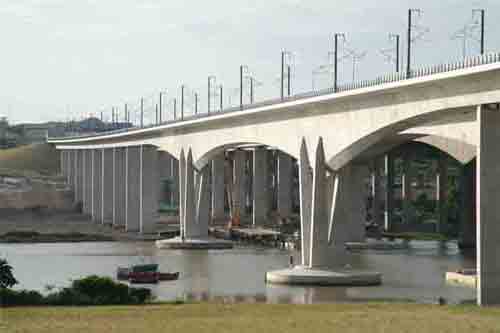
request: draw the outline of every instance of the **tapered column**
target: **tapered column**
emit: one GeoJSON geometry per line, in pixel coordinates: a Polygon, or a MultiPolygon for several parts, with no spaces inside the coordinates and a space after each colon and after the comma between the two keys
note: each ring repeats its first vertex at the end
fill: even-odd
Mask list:
{"type": "Polygon", "coordinates": [[[92,215],[92,204],[93,182],[93,177],[92,179],[93,173],[93,150],[89,149],[85,149],[83,152],[83,213],[87,215],[92,215]]]}
{"type": "Polygon", "coordinates": [[[76,150],[75,153],[75,203],[82,203],[83,201],[84,190],[83,189],[83,167],[84,169],[83,151],[81,150],[76,150]]]}
{"type": "Polygon", "coordinates": [[[233,216],[239,219],[245,215],[246,205],[245,207],[246,197],[246,182],[245,178],[246,156],[246,152],[242,150],[236,150],[233,155],[233,181],[234,185],[233,192],[234,190],[233,201],[233,210],[234,208],[233,216]]]}
{"type": "Polygon", "coordinates": [[[192,153],[191,149],[190,149],[186,158],[186,166],[185,171],[183,174],[184,181],[184,185],[181,190],[184,192],[183,199],[183,205],[184,209],[183,213],[184,225],[184,234],[186,238],[192,238],[198,236],[199,232],[197,227],[195,210],[197,205],[195,203],[196,199],[195,188],[194,171],[192,153]]]}
{"type": "Polygon", "coordinates": [[[438,204],[439,216],[438,225],[437,223],[436,232],[440,233],[445,231],[448,221],[447,191],[447,186],[448,174],[447,170],[448,166],[446,157],[442,152],[439,157],[438,164],[438,171],[436,177],[436,200],[438,204]]]}
{"type": "Polygon", "coordinates": [[[394,162],[392,154],[387,153],[384,157],[385,195],[385,200],[384,223],[384,231],[390,231],[391,229],[394,205],[394,192],[393,188],[394,180],[394,162]]]}
{"type": "Polygon", "coordinates": [[[101,203],[102,201],[101,213],[102,215],[101,220],[103,224],[112,224],[113,218],[114,189],[113,182],[113,174],[114,170],[113,165],[113,148],[102,149],[102,196],[101,203]]]}
{"type": "Polygon", "coordinates": [[[480,106],[477,110],[477,118],[476,123],[478,127],[479,143],[477,150],[477,195],[476,199],[477,205],[476,213],[477,217],[477,256],[476,261],[478,277],[477,282],[477,301],[479,305],[495,305],[500,304],[500,208],[498,200],[500,196],[500,130],[500,111],[496,109],[491,109],[485,106],[480,106]]]}
{"type": "Polygon", "coordinates": [[[268,151],[263,148],[256,148],[253,152],[253,227],[264,225],[267,221],[268,216],[270,199],[268,189],[268,151]]]}
{"type": "Polygon", "coordinates": [[[125,224],[127,232],[136,232],[140,231],[140,211],[141,207],[140,203],[141,197],[140,171],[141,165],[141,147],[126,147],[126,164],[125,173],[126,191],[125,189],[126,197],[126,213],[125,224]]]}
{"type": "Polygon", "coordinates": [[[224,173],[225,169],[225,158],[224,153],[220,153],[214,157],[211,164],[212,180],[212,221],[221,221],[225,219],[225,212],[224,208],[225,204],[225,186],[224,181],[225,177],[224,173]]]}
{"type": "Polygon", "coordinates": [[[289,217],[291,213],[292,193],[292,167],[293,163],[292,158],[288,155],[282,152],[278,152],[277,163],[277,206],[279,215],[283,218],[289,217]]]}
{"type": "Polygon", "coordinates": [[[92,214],[92,220],[95,222],[102,222],[102,149],[94,149],[92,152],[92,214]]]}
{"type": "Polygon", "coordinates": [[[125,226],[126,214],[126,185],[127,179],[125,175],[126,173],[126,163],[125,159],[126,155],[126,148],[113,148],[113,192],[114,190],[113,199],[113,225],[117,227],[125,226]]]}

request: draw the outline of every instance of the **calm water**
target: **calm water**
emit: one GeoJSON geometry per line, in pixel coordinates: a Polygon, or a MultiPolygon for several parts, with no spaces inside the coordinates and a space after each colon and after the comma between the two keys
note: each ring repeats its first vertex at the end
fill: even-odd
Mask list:
{"type": "MultiPolygon", "coordinates": [[[[357,253],[353,255],[353,267],[380,271],[383,275],[383,285],[375,287],[298,287],[269,285],[264,282],[265,271],[283,268],[288,264],[290,252],[285,250],[249,247],[238,247],[232,250],[214,251],[204,251],[160,250],[155,248],[153,243],[130,243],[110,242],[103,243],[22,244],[0,245],[0,256],[6,257],[14,268],[15,276],[20,282],[19,288],[36,289],[43,292],[46,285],[67,286],[70,280],[92,274],[115,276],[116,267],[147,262],[158,262],[162,271],[178,271],[182,274],[178,281],[163,282],[151,288],[158,300],[191,299],[197,300],[220,299],[228,301],[245,301],[303,303],[358,301],[370,299],[409,299],[421,302],[435,302],[440,295],[453,303],[473,300],[475,296],[474,289],[445,285],[444,272],[464,267],[474,267],[474,260],[461,255],[454,243],[450,243],[444,248],[435,242],[412,242],[410,249],[387,252],[377,251],[357,253]]],[[[296,263],[300,253],[294,252],[296,263]]]]}

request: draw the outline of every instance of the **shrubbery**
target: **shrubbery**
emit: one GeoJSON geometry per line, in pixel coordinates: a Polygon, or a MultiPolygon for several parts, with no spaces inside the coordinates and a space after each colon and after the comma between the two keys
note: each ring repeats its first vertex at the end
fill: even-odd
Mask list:
{"type": "Polygon", "coordinates": [[[71,286],[49,294],[44,296],[35,291],[17,291],[6,288],[0,288],[0,305],[5,306],[36,305],[109,305],[134,304],[142,304],[151,298],[151,290],[144,288],[131,288],[124,284],[113,281],[111,278],[103,277],[99,277],[94,275],[73,281],[71,286]]]}

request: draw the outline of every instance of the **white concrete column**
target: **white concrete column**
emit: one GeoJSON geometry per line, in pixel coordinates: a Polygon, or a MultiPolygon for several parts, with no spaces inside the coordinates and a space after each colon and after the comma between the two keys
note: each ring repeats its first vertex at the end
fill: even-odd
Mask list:
{"type": "Polygon", "coordinates": [[[389,153],[384,156],[384,165],[385,187],[385,200],[384,223],[384,231],[391,231],[391,225],[393,216],[394,202],[394,192],[393,188],[394,180],[394,160],[392,154],[389,153]]]}
{"type": "Polygon", "coordinates": [[[211,186],[212,210],[212,221],[221,221],[225,219],[225,181],[224,183],[225,175],[224,176],[225,168],[225,156],[223,152],[214,157],[211,164],[212,181],[211,186]]]}
{"type": "Polygon", "coordinates": [[[93,161],[92,156],[94,151],[90,149],[84,149],[83,152],[83,213],[87,215],[92,215],[92,204],[93,182],[92,174],[93,166],[93,161]]]}
{"type": "Polygon", "coordinates": [[[102,149],[93,149],[92,152],[92,220],[95,222],[102,222],[102,149]]]}
{"type": "Polygon", "coordinates": [[[192,153],[191,149],[189,149],[186,161],[185,167],[185,171],[181,171],[183,174],[184,184],[181,189],[182,192],[184,192],[183,199],[183,205],[182,205],[184,209],[182,214],[184,221],[184,236],[187,238],[192,238],[198,236],[199,232],[196,221],[196,202],[195,204],[196,199],[195,188],[194,171],[192,153]]]}
{"type": "Polygon", "coordinates": [[[101,210],[101,220],[103,224],[112,224],[113,220],[113,210],[114,196],[113,175],[114,171],[113,164],[113,148],[106,148],[102,150],[102,196],[101,203],[102,201],[101,210]]]}
{"type": "Polygon", "coordinates": [[[478,127],[479,143],[477,150],[477,195],[476,199],[477,205],[476,213],[477,241],[477,254],[476,261],[478,277],[477,282],[477,301],[479,305],[495,305],[500,304],[500,207],[498,200],[500,196],[500,111],[486,106],[479,106],[477,110],[477,118],[476,123],[478,127]]]}
{"type": "Polygon", "coordinates": [[[74,190],[75,188],[75,155],[76,150],[68,150],[67,155],[67,180],[70,187],[74,190]]]}
{"type": "Polygon", "coordinates": [[[141,193],[140,182],[141,148],[137,146],[126,148],[125,166],[126,200],[125,231],[129,232],[140,232],[140,207],[141,193]]]}
{"type": "Polygon", "coordinates": [[[291,213],[292,193],[292,170],[293,162],[292,157],[282,152],[278,152],[277,163],[277,207],[279,215],[283,218],[289,217],[291,213]]]}
{"type": "Polygon", "coordinates": [[[83,151],[81,150],[76,150],[75,161],[75,203],[83,203],[83,196],[84,192],[83,187],[83,167],[84,162],[83,157],[83,151]]]}
{"type": "Polygon", "coordinates": [[[304,139],[302,139],[299,160],[299,185],[300,207],[301,233],[301,259],[303,266],[310,266],[311,246],[311,228],[312,206],[312,191],[313,173],[310,162],[306,144],[304,139]]]}
{"type": "Polygon", "coordinates": [[[261,226],[267,222],[269,209],[270,198],[268,190],[268,151],[263,148],[256,148],[253,152],[253,227],[261,226]]]}
{"type": "Polygon", "coordinates": [[[448,222],[447,196],[448,167],[447,158],[444,153],[440,153],[438,164],[438,168],[436,176],[436,200],[438,204],[439,219],[436,228],[436,232],[440,233],[446,230],[446,226],[448,222]]]}
{"type": "Polygon", "coordinates": [[[233,154],[233,185],[234,183],[233,192],[234,190],[233,199],[233,206],[234,210],[233,215],[236,219],[241,219],[245,214],[246,206],[245,208],[246,196],[246,183],[245,176],[246,156],[246,152],[242,150],[236,150],[233,154]]]}
{"type": "Polygon", "coordinates": [[[60,175],[64,177],[66,176],[66,171],[65,167],[66,157],[65,150],[59,150],[60,168],[60,175]]]}
{"type": "Polygon", "coordinates": [[[126,155],[126,148],[113,148],[113,192],[114,190],[113,199],[113,226],[118,227],[124,227],[126,218],[126,185],[127,179],[125,175],[126,173],[126,163],[125,159],[126,155]]]}
{"type": "Polygon", "coordinates": [[[155,229],[155,225],[158,212],[158,188],[159,184],[158,179],[158,154],[155,146],[141,146],[140,153],[140,191],[141,195],[140,200],[141,205],[140,208],[140,234],[154,233],[155,229]]]}

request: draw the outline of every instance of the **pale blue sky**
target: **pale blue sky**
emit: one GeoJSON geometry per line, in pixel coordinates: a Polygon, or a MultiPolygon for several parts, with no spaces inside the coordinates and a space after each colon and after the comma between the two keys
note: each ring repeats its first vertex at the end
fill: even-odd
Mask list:
{"type": "MultiPolygon", "coordinates": [[[[202,110],[206,109],[206,83],[208,75],[217,75],[217,82],[224,85],[225,105],[230,97],[236,102],[240,63],[248,65],[250,71],[263,85],[256,88],[256,99],[279,95],[279,90],[280,50],[285,49],[294,52],[296,64],[292,87],[295,92],[311,90],[311,73],[314,68],[327,62],[327,53],[332,47],[331,35],[335,32],[345,32],[351,49],[368,52],[357,68],[359,78],[366,79],[392,71],[393,66],[384,61],[378,50],[390,47],[388,32],[406,34],[407,8],[421,8],[424,12],[419,22],[431,30],[414,47],[414,64],[421,65],[457,60],[462,57],[461,41],[450,39],[454,32],[470,22],[473,8],[486,8],[486,51],[500,51],[499,29],[495,24],[500,21],[500,1],[496,0],[362,0],[341,1],[257,0],[252,1],[224,0],[206,1],[102,0],[0,0],[0,114],[6,114],[12,122],[74,119],[103,110],[109,112],[112,106],[118,106],[122,115],[124,102],[132,103],[136,109],[140,97],[145,96],[149,116],[160,90],[167,89],[167,99],[180,95],[180,84],[185,83],[190,97],[195,89],[199,90],[202,110]]],[[[352,63],[346,59],[341,65],[340,77],[345,83],[352,79],[352,63]]],[[[327,87],[327,76],[317,76],[316,86],[327,87]]],[[[469,41],[469,53],[478,52],[478,42],[469,41]]]]}

